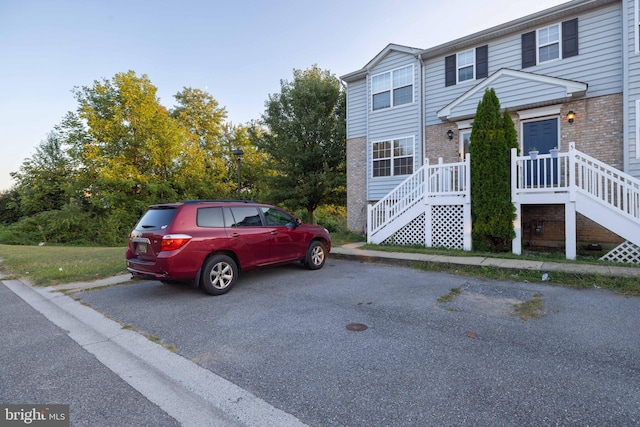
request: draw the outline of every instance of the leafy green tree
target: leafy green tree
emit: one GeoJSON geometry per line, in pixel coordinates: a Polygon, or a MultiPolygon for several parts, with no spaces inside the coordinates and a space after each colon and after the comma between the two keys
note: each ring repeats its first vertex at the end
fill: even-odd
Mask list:
{"type": "Polygon", "coordinates": [[[171,116],[168,110],[160,104],[156,94],[157,90],[145,75],[139,77],[132,71],[117,74],[112,80],[95,81],[92,87],[75,88],[75,95],[79,104],[78,113],[67,117],[66,122],[76,132],[73,151],[82,167],[85,180],[85,192],[95,210],[102,210],[121,219],[121,225],[130,227],[148,204],[175,200],[189,194],[193,184],[205,176],[204,158],[199,142],[190,136],[190,132],[171,116]]]}
{"type": "Polygon", "coordinates": [[[237,160],[237,156],[233,155],[233,150],[238,149],[242,150],[243,154],[241,159],[240,170],[241,179],[240,188],[241,198],[260,200],[266,192],[264,185],[267,172],[265,168],[266,154],[262,151],[258,149],[254,142],[254,135],[260,135],[260,127],[255,123],[250,123],[249,126],[228,124],[224,130],[224,144],[226,165],[228,176],[227,184],[230,192],[230,197],[236,197],[238,184],[237,179],[238,165],[237,160]]]}
{"type": "Polygon", "coordinates": [[[283,204],[291,208],[304,207],[307,212],[307,221],[313,223],[313,213],[320,204],[331,203],[344,203],[346,191],[346,127],[345,123],[346,111],[345,94],[338,79],[328,71],[322,70],[315,65],[308,70],[294,70],[294,78],[293,82],[281,81],[281,92],[269,96],[262,119],[265,129],[263,133],[256,137],[256,143],[267,155],[267,168],[272,172],[266,176],[271,200],[283,204]]]}
{"type": "Polygon", "coordinates": [[[15,184],[10,190],[0,193],[0,225],[4,224],[5,225],[17,222],[22,216],[20,205],[20,195],[15,184]]]}
{"type": "Polygon", "coordinates": [[[515,217],[515,208],[511,200],[510,175],[510,149],[518,147],[516,133],[513,122],[508,112],[500,113],[500,103],[493,88],[486,90],[484,95],[478,106],[473,125],[469,150],[471,155],[471,205],[473,225],[472,234],[474,247],[487,250],[500,251],[508,250],[510,242],[515,236],[513,225],[515,217]]]}
{"type": "Polygon", "coordinates": [[[35,153],[28,159],[24,160],[19,170],[11,173],[12,178],[17,182],[16,189],[20,196],[20,209],[23,216],[27,216],[42,212],[60,209],[67,201],[73,174],[72,162],[66,154],[63,141],[56,132],[50,132],[47,137],[36,149],[35,153]]]}
{"type": "Polygon", "coordinates": [[[174,96],[178,103],[171,112],[171,116],[187,131],[190,144],[194,149],[191,162],[201,162],[204,167],[188,177],[183,184],[185,192],[190,193],[192,198],[205,198],[226,197],[229,191],[228,184],[229,177],[226,160],[228,155],[224,145],[226,128],[224,122],[227,116],[226,112],[211,95],[199,89],[185,88],[174,96]]]}

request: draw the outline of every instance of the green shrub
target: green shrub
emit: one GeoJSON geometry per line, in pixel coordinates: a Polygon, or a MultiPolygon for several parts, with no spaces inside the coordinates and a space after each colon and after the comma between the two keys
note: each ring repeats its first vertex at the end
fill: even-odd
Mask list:
{"type": "Polygon", "coordinates": [[[103,217],[84,211],[76,205],[68,204],[58,210],[42,212],[32,216],[23,218],[16,223],[0,228],[0,243],[18,245],[35,245],[41,242],[52,244],[98,245],[119,245],[124,244],[134,224],[128,217],[124,220],[118,215],[114,214],[103,217]]]}

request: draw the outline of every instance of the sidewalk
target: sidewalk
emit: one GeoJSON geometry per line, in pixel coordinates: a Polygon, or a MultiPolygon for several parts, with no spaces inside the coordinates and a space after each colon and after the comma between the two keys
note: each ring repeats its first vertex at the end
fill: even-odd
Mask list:
{"type": "Polygon", "coordinates": [[[382,262],[407,265],[413,262],[427,262],[479,266],[492,266],[510,269],[525,270],[535,270],[545,273],[556,271],[565,273],[592,274],[615,277],[640,277],[640,266],[618,266],[552,262],[521,259],[505,259],[474,256],[451,256],[410,253],[390,252],[361,249],[365,242],[357,242],[331,248],[331,254],[347,259],[353,259],[371,262],[382,262]]]}

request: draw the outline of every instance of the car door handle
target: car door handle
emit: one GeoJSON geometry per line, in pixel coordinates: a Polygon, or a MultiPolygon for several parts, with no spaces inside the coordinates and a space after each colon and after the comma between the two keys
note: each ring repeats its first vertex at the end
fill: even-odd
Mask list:
{"type": "Polygon", "coordinates": [[[276,230],[274,230],[269,234],[273,235],[277,235],[278,233],[278,231],[276,230]]]}

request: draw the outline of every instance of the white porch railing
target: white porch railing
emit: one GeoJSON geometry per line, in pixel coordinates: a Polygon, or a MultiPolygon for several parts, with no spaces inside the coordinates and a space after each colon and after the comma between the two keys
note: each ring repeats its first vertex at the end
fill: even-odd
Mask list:
{"type": "MultiPolygon", "coordinates": [[[[578,191],[604,204],[619,213],[640,222],[640,181],[610,166],[575,149],[575,144],[571,142],[569,151],[553,157],[549,154],[539,155],[534,160],[529,156],[517,156],[516,150],[512,148],[512,187],[514,194],[514,200],[519,195],[556,192],[569,192],[578,191]]],[[[575,196],[570,198],[575,201],[575,196]]]]}
{"type": "Polygon", "coordinates": [[[464,162],[443,164],[441,157],[437,165],[430,165],[428,159],[425,159],[425,164],[412,175],[400,184],[386,196],[375,204],[368,206],[368,217],[367,226],[368,236],[372,236],[418,203],[425,203],[425,197],[432,199],[437,198],[451,198],[468,196],[470,187],[468,171],[470,162],[468,155],[464,162]]]}
{"type": "Polygon", "coordinates": [[[554,191],[568,191],[570,183],[569,172],[570,157],[569,153],[557,153],[557,155],[545,154],[539,155],[534,159],[529,156],[519,156],[515,155],[517,149],[512,149],[512,171],[511,175],[512,179],[512,190],[520,194],[527,194],[554,191]]]}

